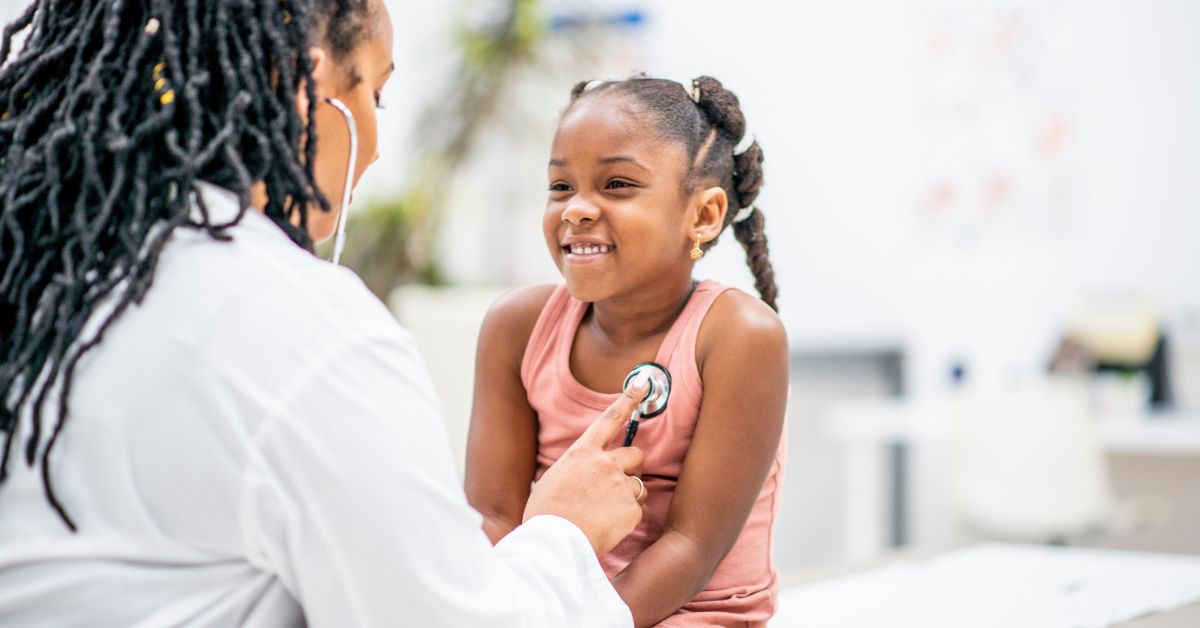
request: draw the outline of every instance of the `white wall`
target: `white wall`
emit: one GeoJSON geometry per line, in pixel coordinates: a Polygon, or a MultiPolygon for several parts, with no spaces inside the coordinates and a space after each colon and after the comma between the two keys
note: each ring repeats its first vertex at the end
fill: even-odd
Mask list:
{"type": "MultiPolygon", "coordinates": [[[[1144,2],[991,0],[986,2],[857,0],[834,2],[604,0],[585,4],[602,10],[643,9],[650,18],[642,32],[600,45],[591,63],[547,63],[508,99],[508,123],[485,141],[481,156],[447,195],[442,251],[451,276],[463,282],[508,284],[554,280],[538,222],[544,198],[543,165],[556,114],[574,80],[642,71],[682,80],[704,73],[718,77],[737,92],[766,152],[767,183],[761,196],[781,290],[781,310],[797,347],[902,344],[910,351],[909,388],[919,394],[941,389],[949,361],[962,357],[977,377],[994,379],[1040,368],[1069,312],[1097,292],[1140,292],[1161,305],[1169,318],[1200,303],[1200,177],[1192,172],[1200,162],[1200,5],[1185,0],[1144,2]],[[951,185],[955,199],[941,208],[931,199],[940,185],[951,185]],[[988,196],[997,177],[1002,182],[999,202],[988,196]]],[[[368,189],[381,190],[404,178],[402,121],[429,92],[411,87],[437,75],[437,39],[449,33],[448,9],[393,3],[402,66],[388,99],[407,103],[386,113],[398,147],[368,175],[368,189]]],[[[700,265],[700,273],[751,288],[739,246],[730,238],[700,265]]]]}
{"type": "MultiPolygon", "coordinates": [[[[1200,5],[1187,2],[980,2],[900,2],[876,0],[783,3],[751,0],[737,4],[701,0],[685,3],[653,2],[652,69],[667,76],[716,75],[738,91],[766,149],[768,181],[762,196],[782,286],[782,310],[794,340],[902,336],[915,356],[911,384],[918,392],[938,387],[949,357],[965,353],[979,370],[1027,369],[1039,365],[1067,311],[1093,290],[1143,290],[1170,311],[1200,302],[1200,177],[1193,171],[1200,163],[1200,5]],[[991,161],[1016,172],[1006,219],[936,220],[922,212],[923,186],[949,161],[954,182],[966,184],[991,161]],[[1009,55],[1028,65],[1029,80],[971,76],[930,60],[927,50],[945,22],[958,47],[986,50],[991,33],[1013,22],[1025,40],[1009,55]],[[1004,133],[1036,133],[1037,116],[1063,116],[1068,126],[1058,157],[1047,159],[1006,148],[1004,133]],[[929,106],[973,106],[979,121],[956,123],[949,113],[930,123],[929,106]],[[943,146],[957,133],[968,138],[959,145],[943,146]]],[[[714,275],[736,275],[737,251],[728,251],[709,266],[714,275]]],[[[1002,74],[978,60],[969,70],[1002,74]]]]}

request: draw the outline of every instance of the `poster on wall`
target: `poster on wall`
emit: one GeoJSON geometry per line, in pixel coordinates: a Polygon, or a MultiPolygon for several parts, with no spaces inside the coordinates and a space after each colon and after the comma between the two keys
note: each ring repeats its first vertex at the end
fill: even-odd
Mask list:
{"type": "Polygon", "coordinates": [[[1070,229],[1077,207],[1082,170],[1076,155],[1083,146],[1078,117],[1087,94],[1087,40],[1080,19],[1087,7],[1076,1],[968,3],[937,0],[914,5],[914,81],[916,130],[922,142],[915,203],[919,233],[935,242],[968,247],[994,240],[1056,239],[1070,229]]]}

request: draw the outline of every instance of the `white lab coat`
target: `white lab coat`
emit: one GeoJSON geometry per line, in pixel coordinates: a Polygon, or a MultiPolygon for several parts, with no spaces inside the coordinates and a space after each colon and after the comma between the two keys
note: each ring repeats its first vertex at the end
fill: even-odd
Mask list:
{"type": "MultiPolygon", "coordinates": [[[[632,618],[602,571],[583,533],[563,519],[539,516],[492,548],[480,528],[481,518],[467,503],[455,472],[438,402],[412,339],[352,272],[322,262],[295,246],[267,218],[251,210],[225,243],[188,229],[178,229],[159,262],[155,283],[142,304],[128,310],[79,364],[66,425],[51,457],[54,486],[80,531],[72,535],[44,501],[38,468],[27,468],[22,453],[30,428],[23,418],[7,482],[0,486],[0,625],[5,626],[364,626],[629,626],[632,618]]],[[[231,219],[237,210],[236,198],[226,190],[202,184],[201,192],[216,221],[231,219]]]]}

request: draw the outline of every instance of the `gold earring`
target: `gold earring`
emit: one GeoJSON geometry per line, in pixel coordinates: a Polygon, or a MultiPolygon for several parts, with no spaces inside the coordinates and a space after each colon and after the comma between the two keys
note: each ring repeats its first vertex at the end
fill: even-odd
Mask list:
{"type": "Polygon", "coordinates": [[[695,239],[694,245],[690,252],[690,258],[693,260],[697,260],[701,259],[705,255],[704,251],[700,247],[700,239],[698,235],[694,237],[695,239]]]}

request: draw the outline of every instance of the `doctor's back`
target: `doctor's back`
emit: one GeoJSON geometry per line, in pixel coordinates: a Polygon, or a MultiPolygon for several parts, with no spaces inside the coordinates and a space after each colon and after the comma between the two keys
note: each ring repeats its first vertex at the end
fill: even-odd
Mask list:
{"type": "MultiPolygon", "coordinates": [[[[177,229],[159,262],[153,290],[122,314],[77,367],[66,420],[49,459],[49,478],[44,477],[41,458],[58,417],[56,391],[51,392],[32,466],[26,462],[26,445],[32,432],[27,411],[22,415],[0,493],[0,626],[291,625],[302,623],[300,600],[310,617],[350,626],[381,618],[357,604],[388,591],[416,591],[443,583],[423,583],[415,566],[445,550],[436,533],[446,513],[472,521],[457,486],[439,408],[411,339],[351,272],[323,262],[295,245],[267,218],[250,210],[224,243],[196,230],[177,229]],[[412,564],[385,564],[371,557],[392,555],[410,556],[412,564]],[[45,495],[48,480],[65,512],[60,518],[45,495]],[[380,521],[411,523],[412,529],[376,530],[380,521]],[[371,547],[383,537],[398,547],[371,547]]],[[[232,219],[238,209],[233,195],[214,186],[198,185],[210,209],[232,219]]]]}

